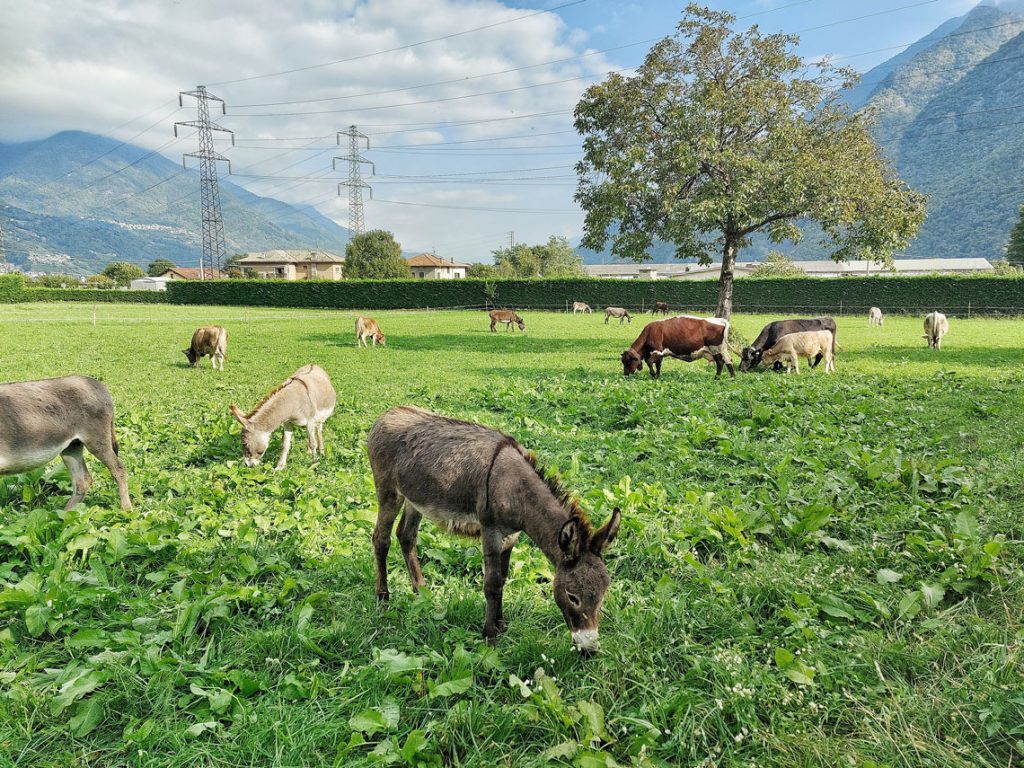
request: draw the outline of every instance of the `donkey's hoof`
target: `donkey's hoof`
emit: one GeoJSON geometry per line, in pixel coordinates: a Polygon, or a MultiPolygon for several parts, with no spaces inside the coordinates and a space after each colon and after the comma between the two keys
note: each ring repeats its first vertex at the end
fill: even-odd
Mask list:
{"type": "Polygon", "coordinates": [[[506,632],[508,628],[507,622],[503,619],[499,619],[496,625],[498,634],[502,634],[506,632]]]}

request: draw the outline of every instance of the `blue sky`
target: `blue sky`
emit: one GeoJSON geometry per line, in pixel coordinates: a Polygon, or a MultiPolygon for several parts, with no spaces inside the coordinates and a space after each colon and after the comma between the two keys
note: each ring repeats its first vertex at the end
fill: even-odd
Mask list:
{"type": "MultiPolygon", "coordinates": [[[[5,105],[0,141],[38,139],[64,129],[88,130],[158,150],[177,163],[196,143],[187,133],[174,140],[173,121],[194,119],[194,102],[178,108],[177,93],[203,83],[228,103],[228,115],[217,120],[236,134],[237,146],[217,145],[233,161],[232,181],[260,194],[315,207],[345,226],[347,202],[335,194],[345,168],[332,171],[336,132],[354,124],[370,136],[374,200],[365,202],[367,227],[392,230],[407,250],[430,250],[461,261],[487,261],[491,250],[510,241],[543,242],[550,234],[578,237],[584,220],[572,198],[579,140],[572,129],[571,112],[583,89],[609,72],[638,65],[651,43],[622,47],[673,33],[683,1],[549,0],[511,3],[494,0],[244,0],[153,2],[144,0],[39,0],[0,10],[0,103],[5,105]]],[[[710,3],[764,29],[800,34],[802,55],[813,60],[829,53],[862,72],[888,58],[950,18],[968,12],[976,0],[735,0],[710,3]]]]}

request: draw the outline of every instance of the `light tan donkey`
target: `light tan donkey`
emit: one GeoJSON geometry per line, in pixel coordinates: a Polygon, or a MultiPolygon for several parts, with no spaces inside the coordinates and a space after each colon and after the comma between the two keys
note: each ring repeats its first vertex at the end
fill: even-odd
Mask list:
{"type": "Polygon", "coordinates": [[[235,405],[229,405],[230,411],[243,427],[241,435],[244,463],[251,468],[259,463],[267,449],[271,434],[282,425],[284,430],[281,455],[274,470],[284,469],[290,449],[293,427],[306,427],[308,434],[308,452],[316,460],[323,452],[323,423],[332,414],[336,404],[336,393],[326,372],[318,366],[311,364],[302,368],[266,396],[249,414],[245,414],[235,405]]]}

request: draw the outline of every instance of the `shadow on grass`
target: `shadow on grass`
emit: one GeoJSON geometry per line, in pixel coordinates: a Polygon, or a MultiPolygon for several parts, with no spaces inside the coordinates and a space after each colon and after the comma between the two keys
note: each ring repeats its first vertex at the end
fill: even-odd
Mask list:
{"type": "MultiPolygon", "coordinates": [[[[623,349],[629,344],[616,339],[574,339],[546,338],[520,331],[491,333],[486,330],[462,334],[440,334],[400,337],[396,336],[386,348],[413,351],[474,352],[505,355],[522,354],[537,354],[568,351],[611,354],[611,350],[621,345],[623,349]]],[[[337,347],[350,347],[354,349],[354,344],[340,343],[338,336],[331,334],[308,334],[301,337],[301,341],[318,342],[337,347]]]]}
{"type": "Polygon", "coordinates": [[[922,341],[921,347],[887,347],[883,346],[846,352],[840,350],[837,356],[837,361],[848,360],[871,360],[877,362],[901,363],[905,362],[922,363],[935,363],[945,366],[987,366],[1024,365],[1024,348],[974,346],[963,348],[948,346],[939,351],[927,349],[922,341]]]}

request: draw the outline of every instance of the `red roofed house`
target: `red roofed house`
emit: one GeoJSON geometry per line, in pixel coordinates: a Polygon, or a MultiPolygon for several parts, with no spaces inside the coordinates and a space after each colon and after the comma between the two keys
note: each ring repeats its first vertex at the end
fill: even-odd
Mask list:
{"type": "Polygon", "coordinates": [[[467,272],[468,264],[458,262],[448,259],[444,259],[429,253],[421,253],[406,260],[411,272],[412,277],[426,279],[465,279],[467,272]]]}
{"type": "MultiPolygon", "coordinates": [[[[202,279],[199,268],[186,268],[174,267],[164,272],[161,276],[171,280],[198,280],[202,279]]],[[[213,267],[204,268],[203,274],[207,280],[222,279],[226,279],[228,275],[213,267]]]]}

